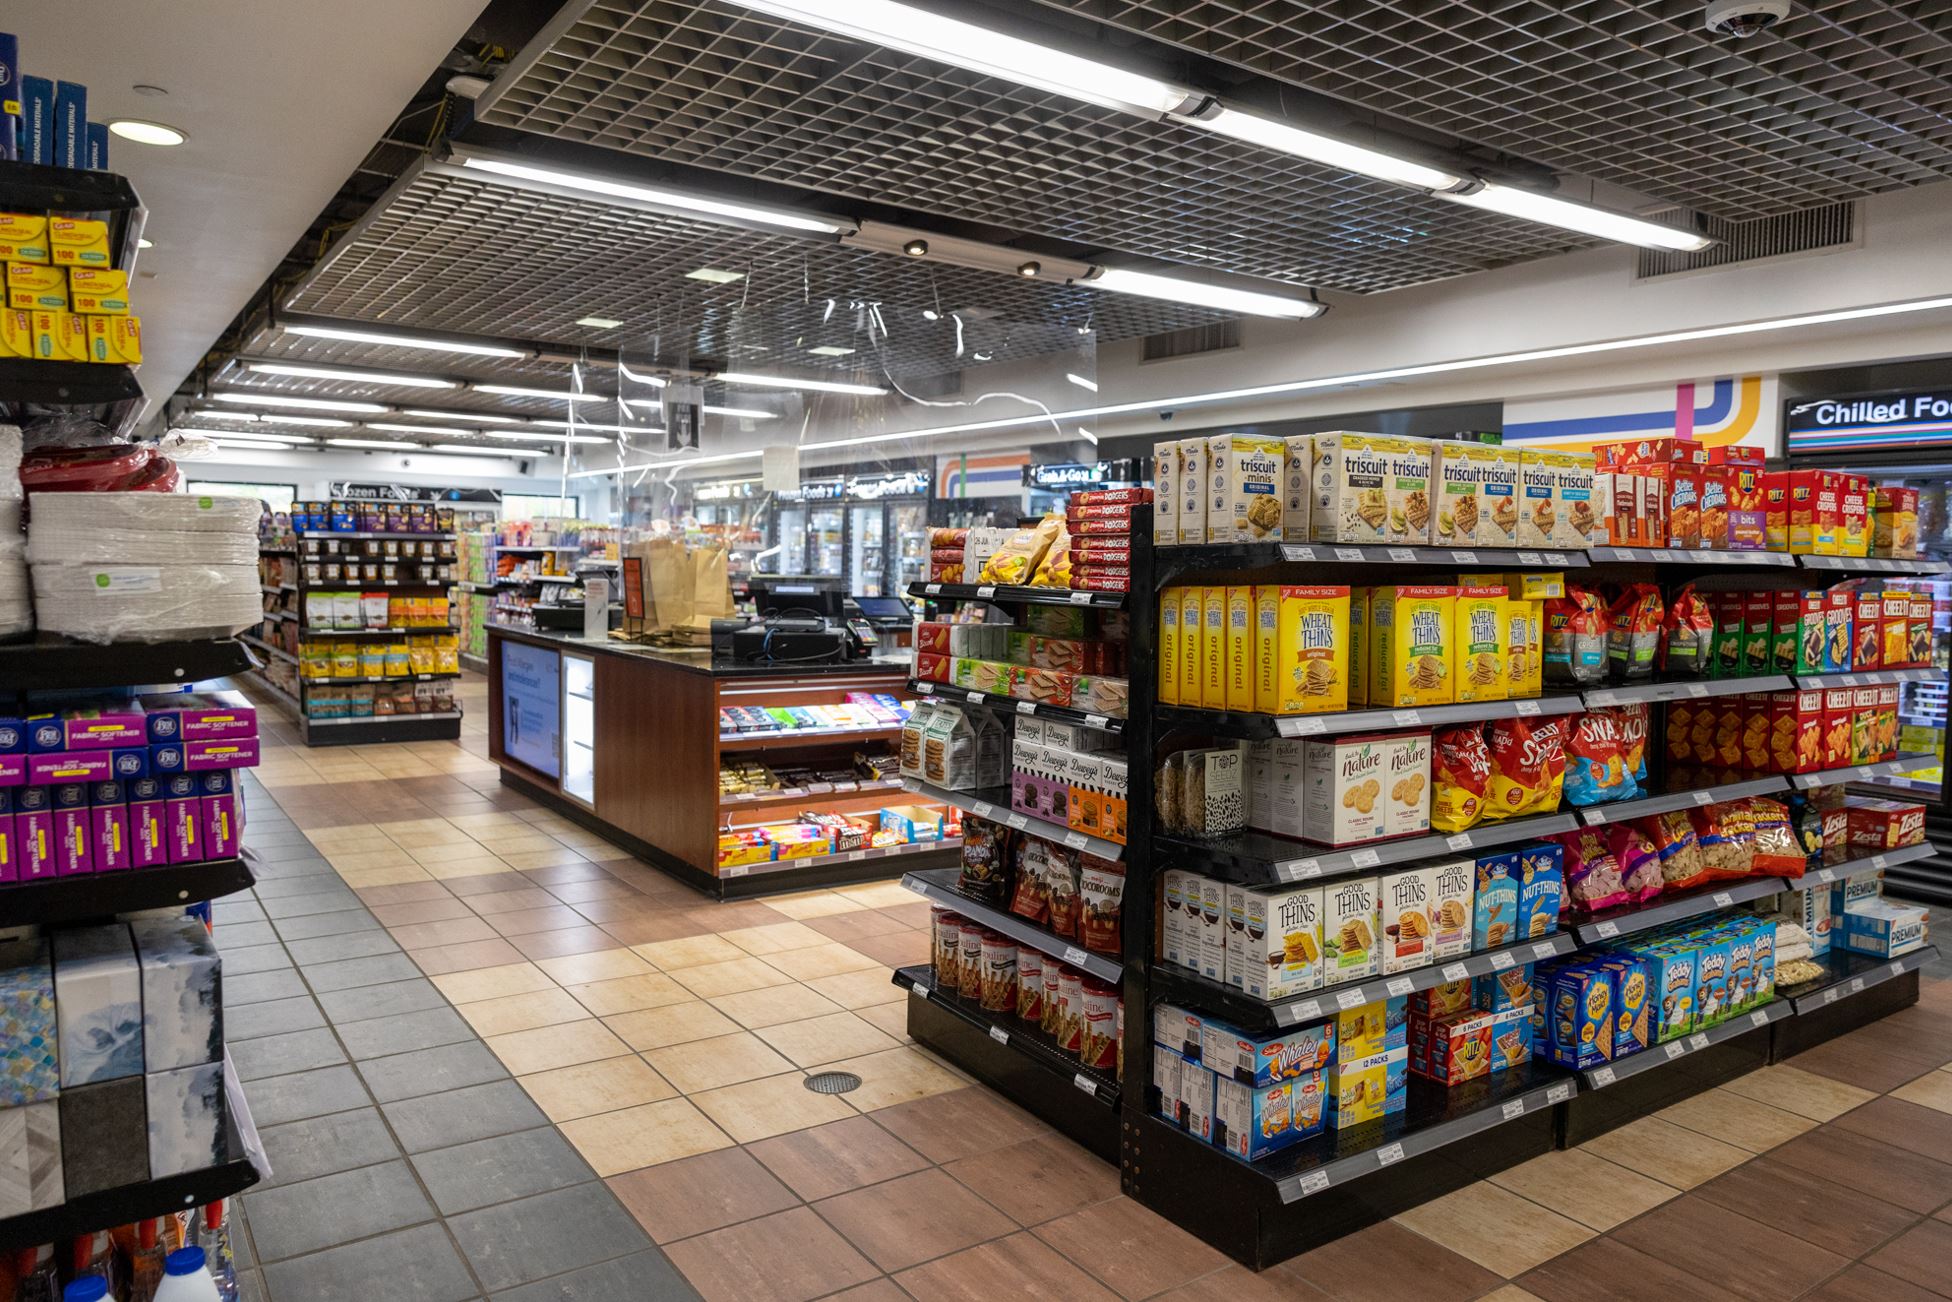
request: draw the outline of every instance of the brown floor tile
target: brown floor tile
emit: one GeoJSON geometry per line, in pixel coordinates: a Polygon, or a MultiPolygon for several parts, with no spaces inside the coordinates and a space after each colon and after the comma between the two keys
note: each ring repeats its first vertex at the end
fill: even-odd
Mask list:
{"type": "Polygon", "coordinates": [[[736,901],[709,901],[683,910],[687,915],[708,926],[712,931],[721,933],[736,929],[766,925],[790,920],[763,903],[755,900],[736,901]]]}
{"type": "Polygon", "coordinates": [[[930,1169],[842,1194],[813,1204],[819,1214],[884,1271],[894,1272],[1014,1231],[1017,1224],[942,1171],[930,1169]]]}
{"type": "Polygon", "coordinates": [[[858,940],[904,931],[905,927],[899,921],[887,917],[875,910],[862,909],[858,911],[810,919],[806,925],[827,936],[830,940],[851,945],[858,940]]]}
{"type": "Polygon", "coordinates": [[[498,937],[491,940],[484,940],[420,950],[408,950],[408,954],[427,976],[432,976],[521,963],[525,956],[507,941],[498,937]]]}
{"type": "Polygon", "coordinates": [[[927,1160],[866,1117],[854,1117],[766,1139],[750,1145],[749,1151],[800,1197],[811,1202],[916,1171],[929,1165],[927,1160]]]}
{"type": "Polygon", "coordinates": [[[734,960],[676,969],[670,975],[700,998],[707,999],[772,986],[791,984],[793,977],[767,964],[768,960],[744,957],[734,960]]]}
{"type": "Polygon", "coordinates": [[[604,923],[603,928],[620,945],[633,946],[702,934],[702,928],[681,916],[648,912],[640,916],[604,923]]]}
{"type": "MultiPolygon", "coordinates": [[[[1692,1194],[1670,1202],[1614,1231],[1611,1237],[1647,1255],[1657,1255],[1678,1268],[1740,1296],[1760,1301],[1798,1296],[1849,1264],[1850,1259],[1803,1241],[1779,1229],[1692,1194]]],[[[1768,1216],[1767,1207],[1755,1210],[1768,1216]]]]}
{"type": "Polygon", "coordinates": [[[878,1277],[879,1271],[809,1208],[797,1208],[667,1245],[665,1253],[708,1302],[805,1302],[878,1277]]]}
{"type": "Polygon", "coordinates": [[[488,1037],[484,1042],[500,1058],[511,1074],[519,1076],[629,1054],[630,1049],[599,1020],[587,1019],[488,1037]]]}
{"type": "Polygon", "coordinates": [[[943,1163],[986,1152],[1050,1133],[1049,1129],[1025,1111],[984,1088],[970,1087],[884,1108],[875,1112],[873,1120],[934,1162],[943,1163]]]}
{"type": "Polygon", "coordinates": [[[608,1180],[610,1187],[656,1242],[664,1244],[798,1206],[801,1200],[742,1148],[727,1148],[638,1170],[608,1180]]]}
{"type": "Polygon", "coordinates": [[[1952,1298],[1952,1225],[1934,1219],[1925,1221],[1865,1258],[1864,1264],[1921,1288],[1928,1289],[1952,1298]]]}
{"type": "Polygon", "coordinates": [[[1805,1295],[1803,1302],[1938,1302],[1943,1295],[1920,1287],[1875,1269],[1867,1264],[1860,1263],[1850,1267],[1820,1287],[1805,1295]]]}
{"type": "Polygon", "coordinates": [[[557,904],[538,908],[512,910],[485,916],[485,921],[499,934],[509,937],[523,936],[546,931],[558,931],[589,926],[586,920],[573,909],[566,905],[557,904]]]}
{"type": "Polygon", "coordinates": [[[880,1278],[829,1296],[826,1302],[911,1302],[911,1295],[887,1278],[880,1278]]]}
{"type": "Polygon", "coordinates": [[[1669,1262],[1663,1254],[1643,1253],[1609,1236],[1601,1236],[1546,1263],[1514,1282],[1545,1302],[1667,1302],[1727,1302],[1740,1296],[1718,1285],[1701,1280],[1669,1262]]]}
{"type": "MultiPolygon", "coordinates": [[[[1156,1296],[1156,1302],[1299,1302],[1304,1299],[1317,1302],[1325,1296],[1311,1286],[1271,1271],[1258,1274],[1240,1265],[1232,1265],[1156,1296]]],[[[1483,1302],[1509,1302],[1492,1295],[1483,1302]]]]}
{"type": "Polygon", "coordinates": [[[905,995],[900,1001],[854,1009],[856,1014],[899,1041],[910,1044],[913,1040],[908,1034],[908,1014],[907,999],[905,995]]]}
{"type": "Polygon", "coordinates": [[[903,931],[848,942],[848,947],[877,963],[890,968],[927,963],[931,957],[929,936],[925,932],[903,931]]]}
{"type": "Polygon", "coordinates": [[[549,989],[479,1001],[459,1006],[461,1013],[478,1034],[484,1038],[585,1019],[590,1015],[584,1007],[562,990],[553,986],[549,989]]]}
{"type": "Polygon", "coordinates": [[[1878,1030],[1875,1024],[1832,1040],[1789,1058],[1789,1065],[1846,1082],[1881,1094],[1942,1065],[1945,1059],[1909,1047],[1902,1037],[1888,1032],[1866,1035],[1878,1030]]]}
{"type": "MultiPolygon", "coordinates": [[[[904,1295],[921,1302],[991,1302],[1003,1298],[1044,1298],[1078,1302],[1116,1302],[1117,1296],[1032,1234],[1021,1231],[902,1272],[897,1278],[904,1295]]],[[[1236,1295],[1232,1302],[1246,1302],[1251,1295],[1236,1295]]]]}
{"type": "Polygon", "coordinates": [[[1763,1156],[1738,1167],[1696,1188],[1695,1196],[1734,1211],[1755,1216],[1811,1244],[1853,1259],[1860,1257],[1915,1222],[1917,1214],[1868,1196],[1842,1198],[1835,1182],[1763,1156]]]}
{"type": "Polygon", "coordinates": [[[1815,1127],[1817,1123],[1811,1119],[1729,1091],[1711,1089],[1661,1110],[1655,1116],[1754,1153],[1762,1153],[1815,1127]]]}
{"type": "Polygon", "coordinates": [[[1768,1066],[1739,1077],[1721,1087],[1726,1090],[1820,1122],[1825,1122],[1877,1096],[1874,1092],[1784,1063],[1768,1066]]]}
{"type": "Polygon", "coordinates": [[[678,1092],[637,1055],[603,1059],[524,1076],[517,1079],[546,1116],[557,1122],[608,1112],[674,1097],[678,1092]]]}
{"type": "Polygon", "coordinates": [[[529,884],[521,875],[510,871],[496,871],[488,873],[470,873],[458,876],[451,880],[443,879],[448,889],[457,896],[465,898],[500,893],[524,887],[529,884]]]}
{"type": "Polygon", "coordinates": [[[1229,1264],[1222,1254],[1123,1195],[1083,1209],[1037,1227],[1034,1234],[1125,1298],[1140,1298],[1188,1282],[1229,1264]]]}
{"type": "Polygon", "coordinates": [[[392,904],[368,904],[371,912],[383,925],[392,928],[413,924],[469,917],[473,916],[464,902],[449,895],[442,889],[439,897],[420,901],[392,904]]]}
{"type": "MultiPolygon", "coordinates": [[[[787,984],[721,996],[708,1000],[713,1006],[750,1030],[845,1013],[840,1006],[813,990],[798,984],[787,984]]],[[[829,1057],[850,1056],[844,1052],[829,1057]]],[[[869,1051],[861,1048],[856,1053],[869,1051]]]]}
{"type": "Polygon", "coordinates": [[[883,916],[912,929],[925,929],[929,927],[931,905],[927,900],[916,899],[909,903],[881,908],[876,911],[883,916]]]}
{"type": "Polygon", "coordinates": [[[571,903],[595,902],[600,900],[635,899],[640,896],[627,885],[601,873],[591,877],[550,879],[547,875],[561,870],[531,870],[529,877],[539,881],[546,881],[549,889],[558,899],[571,903]]]}
{"type": "Polygon", "coordinates": [[[692,1001],[690,993],[660,972],[643,975],[568,986],[567,992],[593,1015],[608,1016],[692,1001]]]}
{"type": "Polygon", "coordinates": [[[1598,1231],[1489,1182],[1479,1181],[1396,1215],[1397,1223],[1504,1278],[1511,1279],[1592,1238],[1598,1231]],[[1490,1223],[1499,1227],[1495,1233],[1485,1233],[1490,1223]]]}
{"type": "Polygon", "coordinates": [[[1845,1188],[1880,1199],[1924,1215],[1952,1199],[1952,1166],[1837,1127],[1834,1122],[1771,1151],[1771,1159],[1829,1180],[1845,1188]]]}
{"type": "Polygon", "coordinates": [[[1882,1098],[1871,1102],[1837,1119],[1832,1126],[1882,1141],[1943,1163],[1952,1164],[1952,1116],[1933,1108],[1893,1098],[1882,1098]]]}
{"type": "Polygon", "coordinates": [[[433,976],[431,980],[451,1002],[457,1005],[486,999],[550,989],[554,984],[547,975],[527,961],[512,964],[433,976]]]}
{"type": "Polygon", "coordinates": [[[466,902],[475,913],[485,917],[490,915],[523,909],[547,907],[559,904],[559,900],[541,887],[527,886],[489,894],[472,896],[466,902]]]}
{"type": "Polygon", "coordinates": [[[600,1177],[607,1177],[731,1146],[733,1141],[687,1100],[680,1097],[560,1122],[558,1127],[600,1177]]]}
{"type": "Polygon", "coordinates": [[[494,939],[497,933],[485,922],[471,913],[462,917],[388,927],[394,938],[404,948],[409,950],[426,949],[494,939]]]}
{"type": "Polygon", "coordinates": [[[790,1072],[798,1076],[792,1064],[752,1034],[743,1031],[707,1039],[699,1039],[648,1050],[644,1058],[683,1093],[691,1094],[739,1082],[790,1072]]]}
{"type": "Polygon", "coordinates": [[[509,942],[525,956],[537,961],[618,949],[618,941],[598,926],[585,925],[515,936],[509,942]]]}
{"type": "Polygon", "coordinates": [[[1490,1182],[1598,1231],[1605,1232],[1677,1195],[1680,1191],[1585,1150],[1554,1150],[1490,1177],[1490,1182]]]}
{"type": "Polygon", "coordinates": [[[839,1098],[806,1089],[805,1078],[796,1072],[759,1078],[691,1094],[692,1101],[740,1143],[750,1143],[791,1132],[841,1120],[852,1114],[850,1107],[839,1098]]]}
{"type": "Polygon", "coordinates": [[[862,970],[812,979],[803,983],[843,1007],[855,1010],[902,1002],[908,997],[903,988],[894,984],[891,970],[878,965],[862,970]]]}
{"type": "Polygon", "coordinates": [[[704,1001],[688,1001],[606,1017],[605,1023],[635,1050],[648,1051],[688,1042],[735,1034],[741,1028],[734,1022],[704,1001]]]}
{"type": "Polygon", "coordinates": [[[1649,1115],[1582,1144],[1584,1150],[1679,1189],[1689,1189],[1739,1164],[1749,1156],[1746,1151],[1649,1115]]]}
{"type": "Polygon", "coordinates": [[[956,1161],[944,1167],[955,1178],[1024,1226],[1034,1226],[1119,1195],[1119,1179],[1116,1167],[1059,1135],[1047,1135],[956,1161]]]}

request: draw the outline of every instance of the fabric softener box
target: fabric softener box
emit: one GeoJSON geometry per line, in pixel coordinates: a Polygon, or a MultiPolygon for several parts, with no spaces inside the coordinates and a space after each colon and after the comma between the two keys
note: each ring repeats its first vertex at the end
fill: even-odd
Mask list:
{"type": "Polygon", "coordinates": [[[231,858],[238,854],[242,828],[242,813],[229,771],[213,771],[200,774],[201,810],[204,834],[204,852],[212,860],[231,858]]]}
{"type": "Polygon", "coordinates": [[[181,740],[252,737],[259,735],[256,711],[241,694],[234,692],[197,692],[153,695],[142,697],[149,742],[159,743],[181,740]]]}
{"type": "Polygon", "coordinates": [[[19,856],[19,880],[34,880],[57,875],[57,858],[55,840],[55,820],[50,789],[45,787],[21,787],[13,794],[15,833],[19,856]]]}
{"type": "Polygon", "coordinates": [[[102,872],[123,870],[133,866],[126,784],[119,781],[95,782],[90,788],[89,824],[95,871],[102,872]]]}
{"type": "Polygon", "coordinates": [[[13,794],[10,788],[0,787],[0,884],[19,880],[21,870],[19,848],[15,833],[13,806],[13,794]]]}
{"type": "Polygon", "coordinates": [[[85,783],[66,783],[49,788],[54,815],[56,874],[64,876],[95,872],[89,786],[85,783]]]}
{"type": "Polygon", "coordinates": [[[165,840],[170,864],[201,862],[205,857],[201,797],[198,782],[193,775],[178,773],[163,780],[165,799],[165,840]]]}
{"type": "Polygon", "coordinates": [[[130,923],[141,970],[145,1069],[152,1073],[220,1061],[224,1045],[221,1009],[221,957],[207,930],[194,919],[144,918],[130,923]]]}
{"type": "Polygon", "coordinates": [[[144,1063],[141,974],[128,925],[119,923],[56,931],[53,946],[55,992],[59,1011],[60,1057],[63,1088],[141,1075],[144,1063]]]}
{"type": "Polygon", "coordinates": [[[166,866],[170,863],[166,824],[166,805],[163,780],[158,778],[142,778],[127,784],[128,798],[127,808],[132,866],[138,869],[166,866]]]}

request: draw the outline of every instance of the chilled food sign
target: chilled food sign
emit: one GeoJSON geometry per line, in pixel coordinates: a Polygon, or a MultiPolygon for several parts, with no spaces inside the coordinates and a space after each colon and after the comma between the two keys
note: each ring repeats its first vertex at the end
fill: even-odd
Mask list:
{"type": "Polygon", "coordinates": [[[1790,453],[1811,453],[1838,450],[1885,449],[1904,451],[1914,447],[1952,443],[1952,389],[1836,396],[1792,400],[1786,404],[1785,426],[1790,453]]]}

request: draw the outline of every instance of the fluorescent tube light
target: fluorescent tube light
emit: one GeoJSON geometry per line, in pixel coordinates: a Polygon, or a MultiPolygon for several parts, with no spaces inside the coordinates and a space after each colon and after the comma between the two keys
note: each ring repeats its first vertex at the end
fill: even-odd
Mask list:
{"type": "Polygon", "coordinates": [[[1080,426],[1077,431],[1079,435],[1093,446],[1097,446],[1099,442],[1098,436],[1090,429],[1080,426]]]}
{"type": "Polygon", "coordinates": [[[453,389],[462,387],[458,382],[438,378],[400,373],[334,369],[330,367],[276,363],[254,362],[247,365],[248,370],[263,374],[320,379],[403,387],[453,389]]]}
{"type": "Polygon", "coordinates": [[[1712,239],[1693,232],[1526,189],[1489,183],[1470,193],[1444,193],[1438,197],[1469,206],[1581,233],[1640,246],[1684,252],[1698,252],[1715,243],[1712,239]]]}
{"type": "Polygon", "coordinates": [[[259,422],[310,428],[350,428],[354,422],[333,418],[270,414],[263,414],[252,417],[259,422]]]}
{"type": "Polygon", "coordinates": [[[530,448],[507,448],[457,444],[433,444],[425,450],[441,453],[503,458],[531,457],[542,458],[558,455],[556,452],[530,448]]]}
{"type": "Polygon", "coordinates": [[[447,421],[466,421],[472,423],[513,424],[525,423],[525,418],[468,411],[445,411],[429,409],[402,409],[400,415],[447,421]]]}
{"type": "Polygon", "coordinates": [[[686,278],[717,285],[733,283],[745,277],[745,273],[714,268],[704,267],[686,273],[686,278]]]}
{"type": "Polygon", "coordinates": [[[1066,373],[1065,377],[1070,383],[1094,393],[1099,391],[1099,385],[1092,380],[1074,373],[1066,373]]]}
{"type": "Polygon", "coordinates": [[[282,442],[244,438],[217,438],[210,441],[219,448],[270,452],[288,452],[294,449],[282,442]]]}
{"type": "Polygon", "coordinates": [[[285,332],[311,337],[465,355],[520,359],[530,357],[530,352],[505,346],[431,339],[424,337],[389,332],[300,324],[286,324],[281,327],[285,332]]]}
{"type": "Polygon", "coordinates": [[[577,319],[574,324],[594,329],[605,330],[617,328],[623,324],[621,320],[597,316],[591,316],[577,319]]]}
{"type": "Polygon", "coordinates": [[[832,357],[839,357],[853,355],[857,350],[851,348],[832,345],[813,347],[806,351],[813,355],[832,357]]]}
{"type": "Polygon", "coordinates": [[[476,155],[461,155],[454,160],[465,168],[507,177],[513,180],[542,183],[619,199],[631,200],[663,209],[696,212],[704,215],[819,234],[833,235],[850,228],[849,222],[812,213],[766,208],[720,200],[679,190],[633,184],[583,174],[476,155]]]}
{"type": "Polygon", "coordinates": [[[1464,178],[1442,170],[1301,128],[1295,125],[1224,106],[1216,113],[1186,123],[1252,145],[1384,181],[1425,190],[1447,190],[1462,184],[1464,178]]]}
{"type": "Polygon", "coordinates": [[[182,431],[193,431],[203,434],[213,434],[227,438],[235,437],[261,442],[282,445],[313,445],[316,441],[316,436],[304,436],[273,433],[258,431],[228,431],[212,430],[202,426],[178,425],[176,429],[182,431]]]}
{"type": "Polygon", "coordinates": [[[390,450],[406,452],[425,451],[424,446],[400,440],[382,440],[355,438],[331,437],[324,441],[331,446],[390,450]]]}
{"type": "Polygon", "coordinates": [[[668,380],[659,376],[639,373],[634,371],[620,360],[618,366],[619,371],[622,376],[635,382],[648,384],[654,387],[662,388],[667,386],[668,380]]]}
{"type": "MultiPolygon", "coordinates": [[[[586,435],[577,435],[530,430],[526,431],[484,430],[479,432],[482,436],[508,441],[540,441],[591,445],[610,444],[613,439],[586,435]]],[[[645,432],[663,433],[662,429],[645,432]]],[[[586,424],[582,428],[596,428],[586,424]]]]}
{"type": "Polygon", "coordinates": [[[422,426],[403,424],[372,422],[365,422],[365,429],[418,435],[468,437],[477,434],[477,430],[454,427],[436,426],[422,426]]]}
{"type": "Polygon", "coordinates": [[[1325,305],[1311,300],[1205,283],[1168,276],[1117,268],[1103,268],[1082,283],[1096,289],[1243,314],[1293,319],[1315,317],[1326,310],[1325,305]]]}
{"type": "Polygon", "coordinates": [[[887,394],[887,389],[876,386],[735,372],[724,372],[710,378],[729,385],[780,388],[865,396],[881,396],[887,394]]]}
{"type": "Polygon", "coordinates": [[[738,0],[744,7],[853,37],[870,45],[899,49],[1022,85],[1027,85],[1116,110],[1159,116],[1197,104],[1201,97],[1179,86],[889,0],[849,0],[843,5],[830,0],[738,0]]]}
{"type": "Polygon", "coordinates": [[[565,390],[552,390],[520,386],[474,383],[469,386],[477,392],[506,396],[539,398],[565,401],[573,403],[607,401],[606,395],[565,390]]]}
{"type": "Polygon", "coordinates": [[[210,397],[217,401],[239,404],[312,410],[376,414],[383,414],[391,410],[386,405],[376,403],[307,398],[245,391],[228,390],[211,393],[210,397]]]}

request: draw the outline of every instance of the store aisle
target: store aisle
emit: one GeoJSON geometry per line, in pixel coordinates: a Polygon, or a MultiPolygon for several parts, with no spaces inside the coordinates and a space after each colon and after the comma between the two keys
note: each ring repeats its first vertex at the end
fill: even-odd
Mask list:
{"type": "Polygon", "coordinates": [[[673,1298],[801,1300],[1008,1297],[1226,1299],[1579,1299],[1649,1296],[1913,1299],[1945,1292],[1952,1227],[1952,982],[1930,972],[1921,1006],[1566,1153],[1555,1153],[1255,1277],[1120,1195],[1114,1170],[908,1042],[891,966],[925,960],[927,907],[892,883],[717,905],[501,786],[485,754],[483,680],[469,675],[462,742],[306,751],[271,723],[246,837],[265,863],[255,900],[219,904],[231,1044],[277,1178],[243,1199],[256,1296],[279,1302],[376,1296],[410,1302],[673,1298]],[[863,1085],[835,1097],[802,1086],[809,1069],[851,1071],[863,1085]]]}

